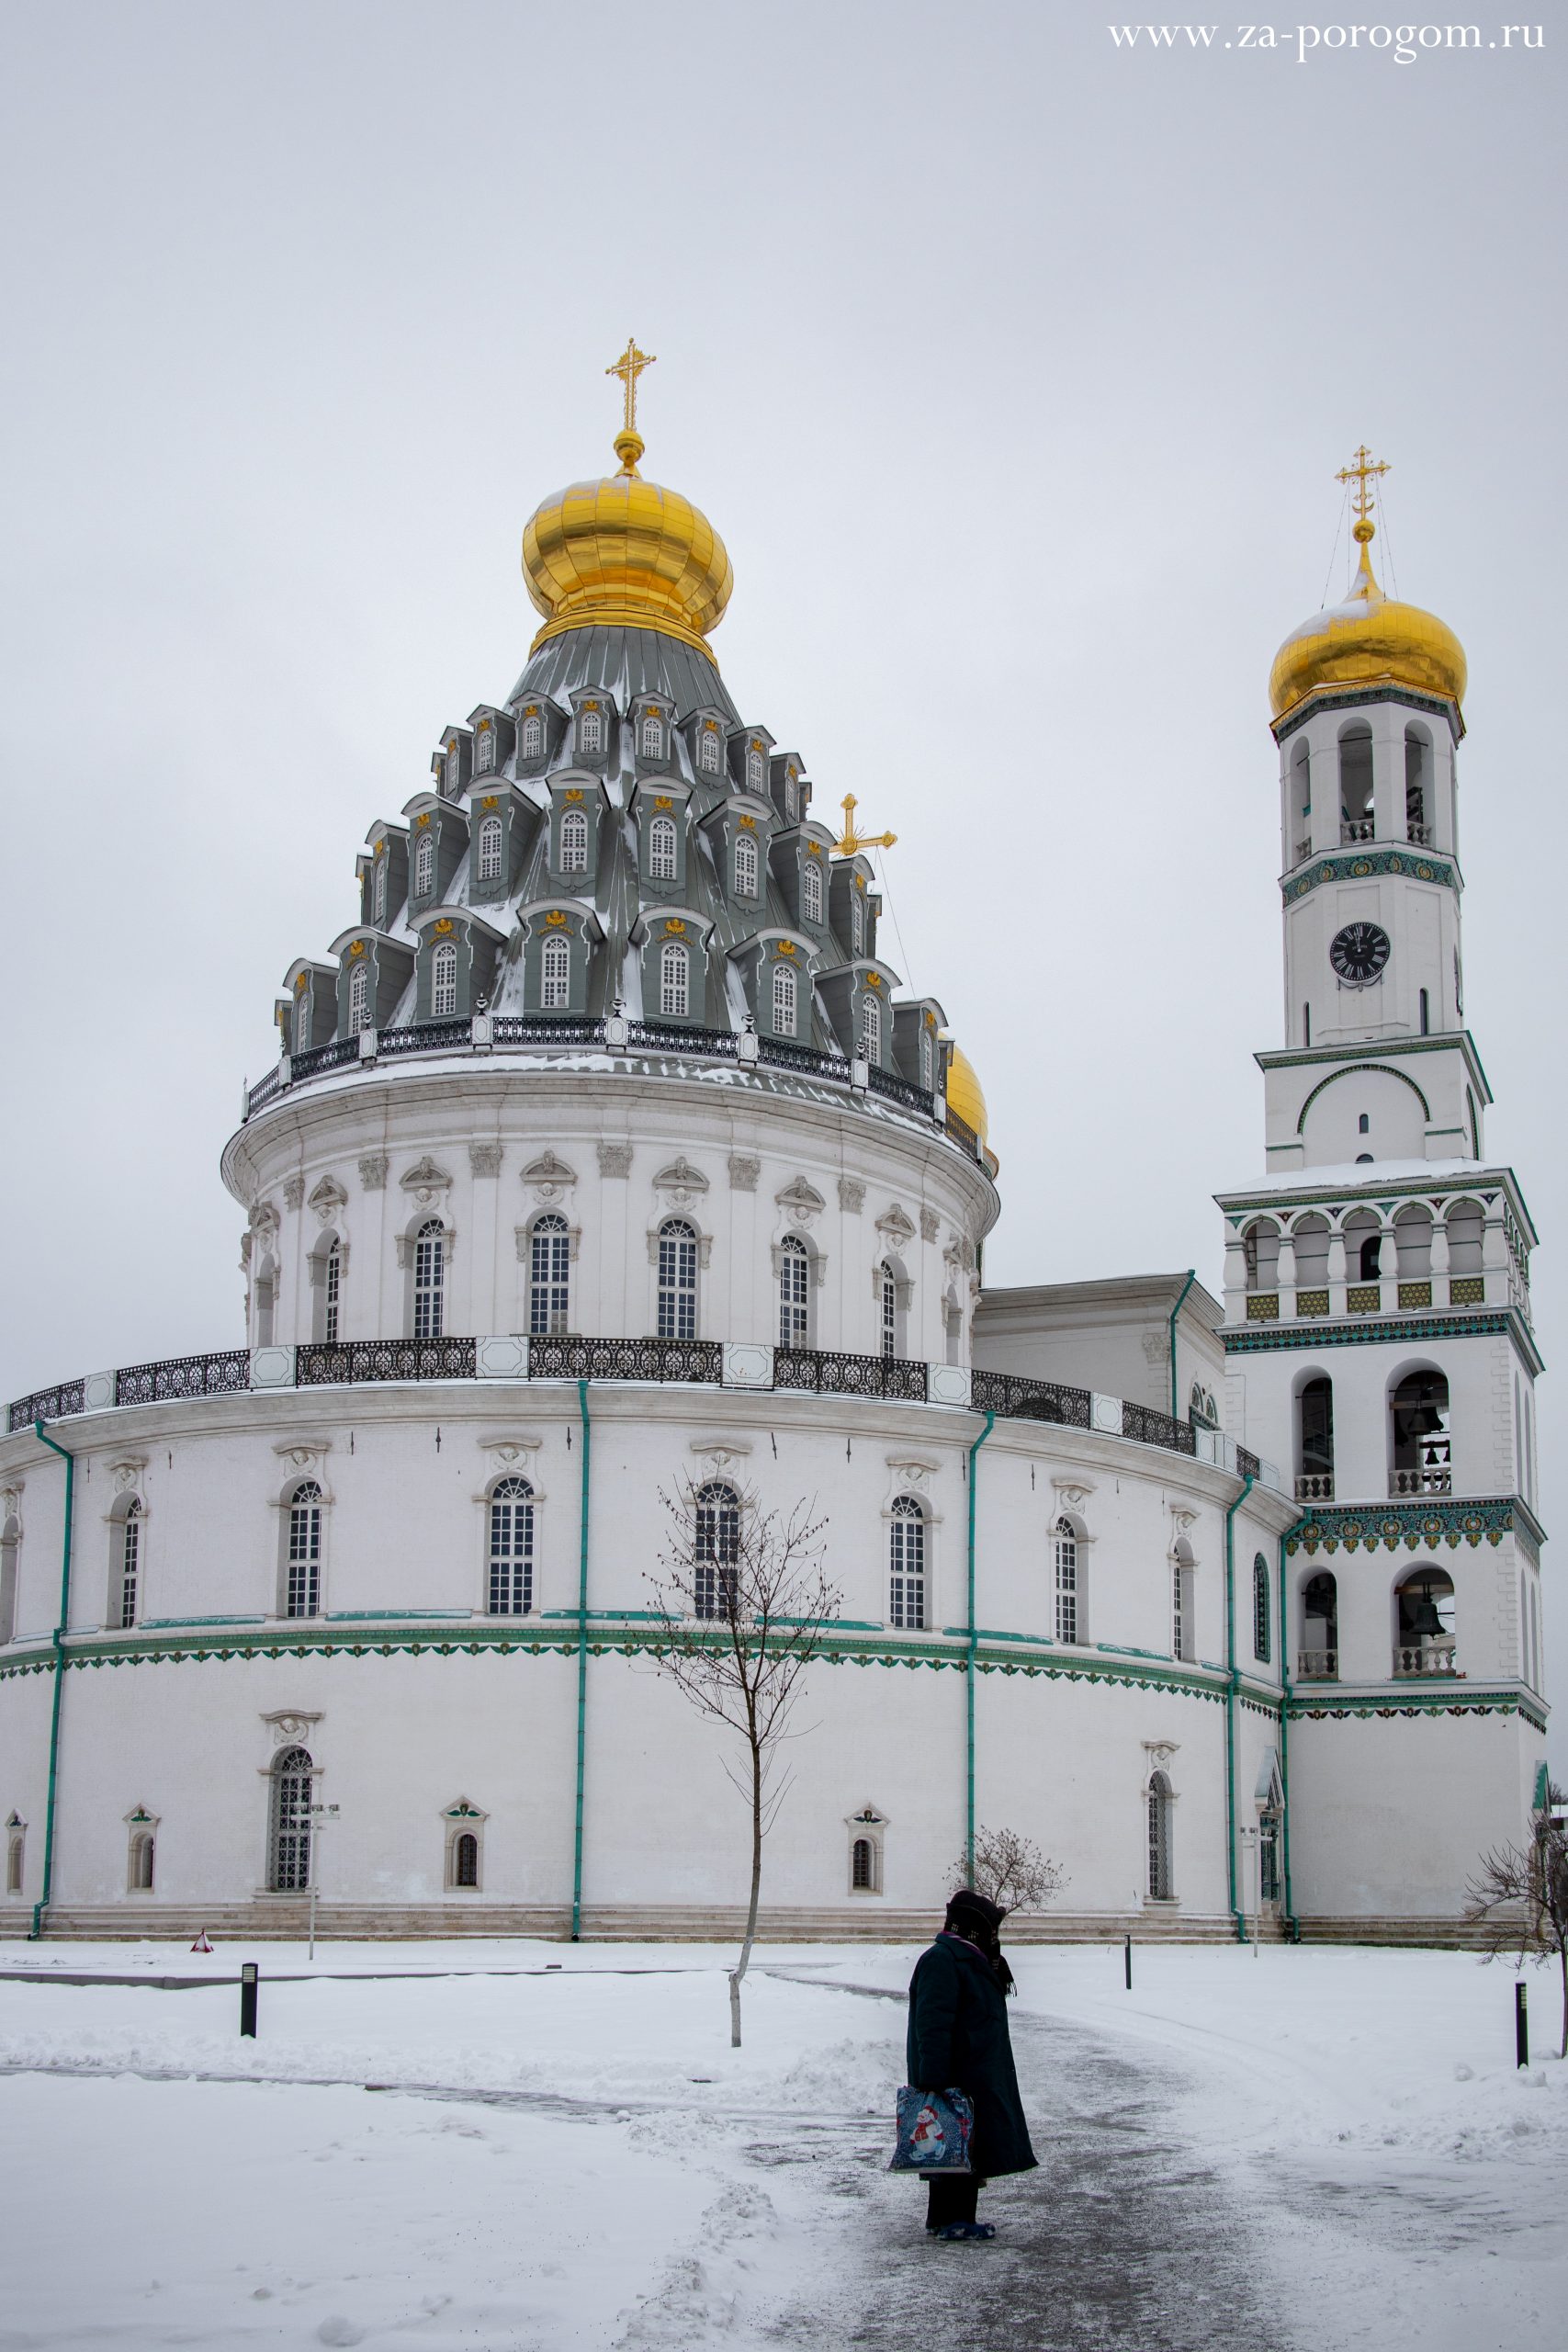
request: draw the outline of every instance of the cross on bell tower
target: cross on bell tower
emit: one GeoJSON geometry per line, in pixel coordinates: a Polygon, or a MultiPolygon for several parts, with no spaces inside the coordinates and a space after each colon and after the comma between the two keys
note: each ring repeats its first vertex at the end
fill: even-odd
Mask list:
{"type": "Polygon", "coordinates": [[[637,433],[636,416],[637,382],[642,372],[656,362],[657,355],[645,354],[637,346],[634,337],[629,336],[626,351],[604,372],[620,379],[624,391],[624,421],[622,432],[615,438],[614,447],[623,460],[623,471],[629,475],[636,475],[637,461],[644,452],[645,443],[637,433]]]}

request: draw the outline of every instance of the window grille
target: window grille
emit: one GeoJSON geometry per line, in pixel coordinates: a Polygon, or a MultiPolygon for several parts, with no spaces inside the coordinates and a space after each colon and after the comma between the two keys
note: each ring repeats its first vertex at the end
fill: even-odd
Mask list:
{"type": "Polygon", "coordinates": [[[699,738],[699,765],[706,772],[716,773],[719,767],[719,738],[716,729],[705,726],[699,738]]]}
{"type": "Polygon", "coordinates": [[[421,834],[415,854],[414,871],[414,890],[416,895],[424,896],[433,888],[434,869],[434,842],[433,834],[427,830],[421,834]]]}
{"type": "Polygon", "coordinates": [[[661,1226],[659,1236],[657,1336],[661,1339],[694,1340],[696,1334],[697,1272],[697,1238],[694,1228],[685,1220],[672,1219],[661,1226]]]}
{"type": "Polygon", "coordinates": [[[737,1568],[739,1548],[739,1498],[732,1487],[721,1483],[708,1483],[697,1494],[694,1545],[694,1607],[697,1618],[711,1620],[729,1615],[737,1599],[737,1568]]]}
{"type": "Polygon", "coordinates": [[[756,897],[758,878],[758,854],[755,838],[750,832],[740,834],[736,841],[734,850],[734,888],[736,896],[749,899],[756,897]]]}
{"type": "Polygon", "coordinates": [[[413,1317],[413,1336],[417,1340],[442,1337],[444,1322],[445,1230],[440,1219],[431,1219],[422,1225],[415,1238],[413,1317]]]}
{"type": "Polygon", "coordinates": [[[387,913],[389,857],[384,851],[377,859],[375,870],[373,908],[375,920],[378,926],[384,924],[387,913]]]}
{"type": "Polygon", "coordinates": [[[141,1500],[133,1496],[128,1504],[120,1535],[119,1582],[118,1622],[121,1629],[133,1626],[137,1620],[142,1508],[141,1500]]]}
{"type": "Polygon", "coordinates": [[[1269,1590],[1268,1566],[1261,1553],[1254,1558],[1254,1656],[1259,1662],[1268,1663],[1270,1657],[1269,1590]]]}
{"type": "Polygon", "coordinates": [[[531,1612],[533,1599],[534,1536],[534,1490],[525,1479],[506,1476],[492,1488],[489,1514],[489,1570],[488,1613],[500,1616],[523,1615],[531,1612]]]}
{"type": "Polygon", "coordinates": [[[565,1216],[553,1212],[541,1216],[535,1224],[530,1247],[530,1298],[529,1334],[548,1337],[569,1330],[570,1233],[565,1216]]]}
{"type": "Polygon", "coordinates": [[[334,1239],[328,1251],[324,1268],[323,1292],[323,1340],[330,1344],[337,1343],[340,1334],[342,1258],[341,1244],[334,1239]]]}
{"type": "Polygon", "coordinates": [[[305,1480],[295,1487],[289,1502],[286,1615],[290,1618],[310,1618],[319,1614],[322,1489],[315,1480],[305,1480]]]}
{"type": "Polygon", "coordinates": [[[1186,1577],[1183,1566],[1179,1562],[1174,1565],[1172,1574],[1172,1656],[1179,1661],[1187,1657],[1186,1593],[1186,1577]]]}
{"type": "Polygon", "coordinates": [[[645,715],[641,723],[640,737],[642,756],[656,759],[661,756],[663,745],[662,725],[657,713],[649,712],[645,715]]]}
{"type": "Polygon", "coordinates": [[[503,870],[503,827],[500,817],[492,816],[484,820],[479,829],[478,850],[478,879],[483,884],[501,879],[503,870]]]}
{"type": "Polygon", "coordinates": [[[816,860],[807,858],[803,870],[803,914],[806,921],[814,924],[820,924],[822,918],[822,876],[819,864],[816,860]]]}
{"type": "Polygon", "coordinates": [[[882,1008],[878,997],[867,994],[863,1006],[863,1051],[867,1061],[874,1064],[880,1063],[882,1048],[882,1008]]]}
{"type": "Polygon", "coordinates": [[[454,1841],[452,1883],[458,1888],[477,1888],[479,1883],[479,1847],[477,1836],[473,1832],[464,1831],[454,1841]]]}
{"type": "Polygon", "coordinates": [[[352,1035],[367,1031],[372,1025],[369,995],[369,972],[367,964],[362,960],[355,965],[350,976],[349,989],[349,1028],[352,1035]]]}
{"type": "Polygon", "coordinates": [[[806,1348],[808,1344],[809,1257],[804,1243],[794,1236],[786,1238],[781,1248],[780,1285],[780,1343],[786,1347],[806,1348]]]}
{"type": "Polygon", "coordinates": [[[672,820],[667,816],[659,816],[651,821],[649,837],[649,866],[650,878],[656,881],[675,881],[677,869],[677,832],[672,820]]]}
{"type": "Polygon", "coordinates": [[[872,1840],[866,1838],[858,1838],[853,1841],[852,1852],[852,1886],[856,1891],[874,1891],[874,1851],[872,1840]]]}
{"type": "Polygon", "coordinates": [[[772,988],[773,1002],[773,1023],[775,1033],[784,1036],[793,1036],[796,1034],[797,1013],[797,990],[795,972],[789,965],[780,961],[773,965],[772,988]]]}
{"type": "Polygon", "coordinates": [[[545,1011],[567,1009],[570,1001],[570,953],[567,939],[558,936],[546,940],[541,958],[541,1004],[545,1011]]]}
{"type": "Polygon", "coordinates": [[[521,746],[522,755],[526,761],[539,757],[543,748],[543,730],[542,722],[536,715],[525,719],[521,732],[521,746]]]}
{"type": "Polygon", "coordinates": [[[1079,1640],[1079,1571],[1077,1537],[1070,1521],[1063,1516],[1056,1523],[1055,1541],[1055,1637],[1061,1643],[1073,1644],[1079,1640]]]}
{"type": "Polygon", "coordinates": [[[897,1355],[897,1282],[890,1269],[884,1266],[880,1280],[880,1354],[885,1361],[893,1361],[897,1355]]]}
{"type": "Polygon", "coordinates": [[[660,991],[661,1015],[685,1018],[689,1012],[690,967],[686,948],[672,942],[665,944],[660,953],[660,991]]]}
{"type": "Polygon", "coordinates": [[[567,873],[586,873],[588,865],[588,823],[586,814],[581,809],[569,809],[562,817],[559,827],[560,871],[567,873]]]}
{"type": "Polygon", "coordinates": [[[1147,1804],[1148,1860],[1148,1895],[1155,1900],[1169,1900],[1172,1894],[1172,1882],[1170,1818],[1171,1794],[1169,1782],[1164,1773],[1156,1771],[1150,1779],[1147,1804]]]}
{"type": "Polygon", "coordinates": [[[580,714],[578,724],[579,748],[583,754],[599,754],[603,750],[604,735],[602,716],[597,711],[588,710],[580,714]]]}
{"type": "Polygon", "coordinates": [[[311,1003],[310,991],[308,988],[296,998],[291,1046],[292,1053],[302,1054],[310,1049],[311,1037],[311,1003]]]}
{"type": "Polygon", "coordinates": [[[451,942],[443,942],[433,953],[431,973],[431,1010],[433,1018],[451,1017],[457,1008],[457,954],[456,946],[451,942]]]}
{"type": "Polygon", "coordinates": [[[301,1892],[310,1884],[313,1767],[310,1753],[301,1747],[284,1749],[274,1763],[271,1777],[267,1884],[275,1892],[301,1892]]]}
{"type": "Polygon", "coordinates": [[[889,1538],[889,1621],[894,1629],[913,1631],[926,1629],[926,1532],[923,1508],[914,1497],[901,1496],[893,1502],[889,1538]]]}

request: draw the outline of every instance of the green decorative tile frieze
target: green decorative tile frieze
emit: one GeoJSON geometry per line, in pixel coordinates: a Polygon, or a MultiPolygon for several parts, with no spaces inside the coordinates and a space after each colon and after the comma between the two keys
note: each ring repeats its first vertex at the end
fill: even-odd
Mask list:
{"type": "Polygon", "coordinates": [[[1444,1501],[1427,1498],[1413,1503],[1393,1503],[1367,1508],[1332,1507],[1318,1509],[1286,1537],[1286,1551],[1293,1556],[1300,1550],[1311,1556],[1319,1552],[1433,1549],[1441,1544],[1455,1550],[1461,1543],[1476,1549],[1483,1541],[1495,1547],[1519,1524],[1514,1498],[1444,1501]]]}
{"type": "Polygon", "coordinates": [[[1366,878],[1381,875],[1402,876],[1450,888],[1458,887],[1455,869],[1449,861],[1412,849],[1367,849],[1325,855],[1281,886],[1284,902],[1288,905],[1303,899],[1317,888],[1334,881],[1366,878]]]}

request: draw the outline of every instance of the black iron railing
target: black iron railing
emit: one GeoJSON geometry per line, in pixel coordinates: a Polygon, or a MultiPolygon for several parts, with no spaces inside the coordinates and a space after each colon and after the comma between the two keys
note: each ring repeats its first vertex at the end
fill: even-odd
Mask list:
{"type": "Polygon", "coordinates": [[[247,1350],[233,1350],[158,1362],[120,1369],[115,1374],[115,1404],[120,1406],[240,1392],[250,1388],[251,1359],[247,1350]]]}
{"type": "Polygon", "coordinates": [[[446,1337],[434,1339],[310,1343],[296,1349],[296,1385],[299,1386],[446,1379],[472,1380],[476,1375],[476,1342],[472,1337],[446,1337]]]}
{"type": "Polygon", "coordinates": [[[409,1026],[389,1029],[378,1033],[378,1052],[379,1056],[391,1057],[419,1052],[466,1049],[472,1044],[472,1022],[467,1018],[444,1018],[409,1026]]]}
{"type": "Polygon", "coordinates": [[[719,1385],[722,1378],[722,1343],[653,1338],[619,1340],[562,1335],[529,1338],[529,1374],[532,1378],[615,1380],[719,1385]]]}
{"type": "Polygon", "coordinates": [[[927,1401],[927,1366],[923,1362],[840,1351],[821,1351],[777,1347],[774,1351],[773,1386],[777,1389],[885,1397],[920,1402],[927,1401]]]}
{"type": "Polygon", "coordinates": [[[1005,1418],[1031,1419],[1083,1429],[1091,1427],[1091,1393],[1060,1384],[976,1369],[971,1377],[971,1400],[976,1409],[994,1411],[1005,1418]]]}
{"type": "Polygon", "coordinates": [[[784,1040],[759,1038],[759,1061],[765,1066],[789,1069],[824,1078],[847,1086],[851,1078],[851,1068],[848,1059],[784,1040]]]}
{"type": "Polygon", "coordinates": [[[358,1060],[360,1054],[358,1035],[355,1035],[310,1048],[290,1058],[290,1077],[292,1082],[299,1082],[358,1060]]]}
{"type": "Polygon", "coordinates": [[[84,1408],[85,1380],[79,1379],[61,1384],[14,1401],[8,1408],[7,1427],[9,1433],[30,1428],[37,1419],[46,1421],[82,1414],[84,1408]]]}
{"type": "Polygon", "coordinates": [[[738,1056],[739,1040],[737,1033],[694,1026],[687,1028],[634,1020],[628,1023],[628,1050],[665,1053],[734,1060],[738,1056]]]}
{"type": "Polygon", "coordinates": [[[1196,1454],[1195,1433],[1191,1424],[1175,1419],[1164,1412],[1125,1400],[1122,1406],[1122,1434],[1142,1442],[1189,1454],[1196,1454]]]}
{"type": "Polygon", "coordinates": [[[604,1021],[582,1016],[562,1014],[554,1016],[496,1015],[492,1021],[492,1040],[497,1046],[525,1046],[589,1047],[604,1044],[604,1021]]]}
{"type": "Polygon", "coordinates": [[[872,1065],[869,1069],[869,1090],[930,1118],[933,1114],[934,1102],[931,1093],[897,1075],[872,1065]]]}

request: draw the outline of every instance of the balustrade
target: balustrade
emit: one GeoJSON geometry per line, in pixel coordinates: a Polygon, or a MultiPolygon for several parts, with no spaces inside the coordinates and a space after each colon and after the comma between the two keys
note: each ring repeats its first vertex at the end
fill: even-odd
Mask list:
{"type": "Polygon", "coordinates": [[[1427,1465],[1412,1469],[1396,1469],[1391,1472],[1389,1491],[1392,1498],[1434,1495],[1447,1495],[1452,1492],[1452,1467],[1445,1464],[1427,1465]]]}
{"type": "Polygon", "coordinates": [[[1455,1640],[1432,1639],[1423,1644],[1395,1646],[1393,1653],[1393,1673],[1397,1678],[1437,1676],[1453,1676],[1458,1674],[1455,1640]]]}
{"type": "Polygon", "coordinates": [[[1338,1654],[1337,1649],[1303,1649],[1298,1651],[1297,1668],[1297,1680],[1334,1680],[1338,1679],[1338,1654]]]}
{"type": "Polygon", "coordinates": [[[1331,1472],[1326,1474],[1303,1474],[1296,1477],[1294,1490],[1298,1501],[1333,1501],[1335,1493],[1335,1476],[1331,1472]]]}

